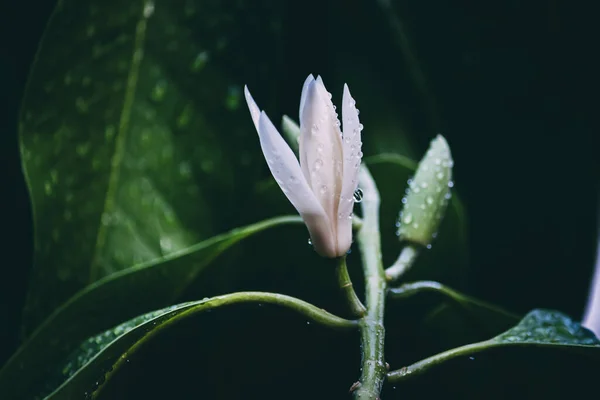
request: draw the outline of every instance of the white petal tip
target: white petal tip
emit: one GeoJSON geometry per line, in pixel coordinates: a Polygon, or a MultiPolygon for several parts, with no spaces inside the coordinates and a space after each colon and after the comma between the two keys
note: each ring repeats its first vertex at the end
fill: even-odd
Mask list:
{"type": "Polygon", "coordinates": [[[244,87],[244,93],[247,104],[253,121],[256,129],[258,130],[258,121],[260,113],[260,110],[258,106],[254,100],[246,84],[244,87]]]}

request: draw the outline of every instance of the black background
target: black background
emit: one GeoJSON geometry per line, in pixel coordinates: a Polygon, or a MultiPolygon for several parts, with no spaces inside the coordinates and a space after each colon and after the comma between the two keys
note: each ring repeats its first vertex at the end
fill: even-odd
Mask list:
{"type": "MultiPolygon", "coordinates": [[[[430,128],[442,131],[450,142],[456,162],[455,173],[469,216],[472,273],[467,290],[472,294],[521,313],[536,307],[559,309],[580,319],[595,258],[600,164],[597,120],[593,116],[597,109],[597,47],[593,13],[574,2],[548,1],[518,1],[482,2],[464,1],[398,1],[394,9],[401,16],[435,101],[437,121],[429,120],[430,128]]],[[[54,1],[14,1],[10,9],[0,12],[2,47],[0,71],[2,102],[0,142],[2,180],[0,290],[0,365],[18,346],[18,325],[25,294],[33,247],[29,198],[20,168],[17,132],[18,111],[28,72],[54,1]]],[[[291,2],[287,7],[286,41],[291,52],[285,55],[286,69],[296,88],[298,77],[313,71],[327,76],[331,59],[330,41],[339,40],[341,48],[356,46],[366,54],[355,54],[359,61],[369,59],[369,53],[389,52],[390,32],[386,17],[374,1],[291,2]],[[336,27],[350,31],[346,36],[333,33],[323,41],[323,32],[310,28],[309,17],[324,25],[341,14],[349,26],[336,27]],[[307,58],[292,54],[311,54],[307,58]]],[[[377,67],[391,77],[404,58],[398,51],[377,67]]],[[[425,149],[431,137],[429,133],[412,137],[419,154],[425,149]]],[[[288,100],[290,109],[296,106],[296,96],[288,100]]],[[[386,83],[385,74],[373,79],[386,83]]]]}

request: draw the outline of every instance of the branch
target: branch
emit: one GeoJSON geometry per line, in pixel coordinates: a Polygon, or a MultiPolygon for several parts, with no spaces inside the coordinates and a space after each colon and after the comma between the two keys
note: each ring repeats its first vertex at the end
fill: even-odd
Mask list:
{"type": "Polygon", "coordinates": [[[355,399],[366,400],[378,400],[387,371],[384,358],[384,349],[385,331],[383,323],[386,288],[386,281],[382,263],[379,223],[379,213],[380,197],[374,181],[367,168],[362,166],[359,175],[359,185],[363,193],[362,209],[363,213],[363,223],[358,235],[358,240],[361,251],[365,279],[367,314],[359,322],[362,346],[362,376],[353,393],[355,399]]]}

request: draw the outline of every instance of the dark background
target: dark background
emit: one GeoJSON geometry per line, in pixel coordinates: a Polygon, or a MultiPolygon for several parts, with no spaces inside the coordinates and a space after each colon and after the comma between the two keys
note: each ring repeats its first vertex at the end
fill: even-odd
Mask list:
{"type": "MultiPolygon", "coordinates": [[[[413,78],[393,28],[394,18],[401,17],[404,29],[426,82],[425,89],[417,84],[410,90],[421,103],[407,105],[424,111],[415,113],[413,127],[419,128],[410,138],[417,155],[424,151],[434,131],[441,131],[449,139],[456,163],[455,176],[469,216],[471,271],[467,292],[520,313],[536,307],[558,309],[580,319],[595,257],[600,169],[598,129],[593,113],[597,107],[597,42],[592,12],[572,1],[527,2],[425,1],[393,2],[393,7],[384,11],[375,1],[310,1],[288,3],[284,38],[290,51],[283,56],[286,71],[295,87],[309,71],[331,76],[333,70],[343,74],[343,69],[333,64],[354,48],[353,68],[373,68],[373,91],[398,92],[395,83],[399,74],[413,78]],[[330,52],[334,45],[339,53],[330,52]]],[[[30,205],[20,166],[17,133],[19,107],[29,69],[54,1],[14,1],[10,9],[0,12],[2,109],[0,143],[2,177],[1,216],[3,227],[0,268],[0,365],[17,347],[19,318],[25,295],[33,248],[30,205]]],[[[294,93],[281,108],[294,110],[298,103],[294,93]]]]}

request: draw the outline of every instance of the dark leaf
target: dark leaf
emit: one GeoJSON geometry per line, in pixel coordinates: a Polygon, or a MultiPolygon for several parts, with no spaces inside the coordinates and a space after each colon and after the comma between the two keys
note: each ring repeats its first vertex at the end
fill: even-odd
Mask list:
{"type": "MultiPolygon", "coordinates": [[[[600,340],[590,331],[559,311],[537,309],[530,312],[514,327],[490,339],[458,347],[422,360],[396,371],[392,372],[388,375],[390,381],[395,382],[424,373],[434,367],[442,365],[456,358],[468,357],[472,359],[474,355],[496,349],[508,349],[512,348],[519,349],[523,352],[543,348],[554,351],[556,358],[560,356],[564,351],[587,359],[591,358],[600,361],[600,340]]],[[[523,353],[521,357],[527,357],[523,353]]]]}
{"type": "Polygon", "coordinates": [[[30,338],[7,363],[0,372],[0,394],[9,398],[29,398],[47,374],[79,343],[86,338],[108,327],[153,308],[160,307],[179,298],[188,285],[196,280],[201,273],[216,275],[216,258],[239,241],[269,228],[302,221],[299,217],[280,217],[237,229],[225,234],[217,236],[168,256],[124,270],[100,280],[79,292],[57,310],[32,334],[30,338]]]}
{"type": "MultiPolygon", "coordinates": [[[[248,57],[260,54],[259,46],[277,48],[279,5],[265,5],[260,19],[246,17],[247,8],[257,2],[239,2],[233,7],[222,7],[220,2],[187,1],[180,4],[165,0],[103,1],[66,1],[60,1],[48,25],[27,85],[20,122],[21,153],[33,205],[35,232],[35,261],[23,321],[25,337],[57,307],[82,288],[128,268],[180,251],[203,239],[242,223],[254,220],[244,205],[262,165],[254,161],[260,152],[248,113],[242,103],[241,94],[248,57]],[[215,213],[217,207],[230,212],[215,213]]],[[[253,64],[253,75],[267,91],[278,83],[273,79],[261,79],[262,73],[255,73],[263,64],[272,66],[274,59],[266,57],[253,64]]]]}
{"type": "Polygon", "coordinates": [[[259,292],[240,292],[170,307],[137,317],[85,341],[70,357],[62,371],[64,383],[46,398],[53,399],[70,399],[82,396],[88,396],[97,391],[119,372],[120,368],[145,345],[163,331],[178,322],[202,312],[211,311],[212,309],[242,303],[269,303],[281,305],[285,304],[293,310],[318,323],[340,330],[351,330],[357,327],[356,322],[342,319],[323,310],[297,299],[279,294],[259,292]]]}

